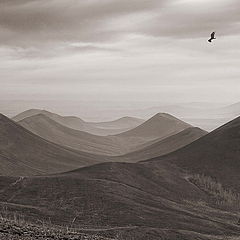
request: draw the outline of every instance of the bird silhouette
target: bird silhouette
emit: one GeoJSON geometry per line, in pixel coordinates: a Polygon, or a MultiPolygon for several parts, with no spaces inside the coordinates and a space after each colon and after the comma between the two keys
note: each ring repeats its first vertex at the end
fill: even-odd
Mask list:
{"type": "Polygon", "coordinates": [[[216,39],[215,36],[215,32],[212,32],[211,34],[211,38],[207,41],[210,42],[212,42],[212,40],[216,39]]]}

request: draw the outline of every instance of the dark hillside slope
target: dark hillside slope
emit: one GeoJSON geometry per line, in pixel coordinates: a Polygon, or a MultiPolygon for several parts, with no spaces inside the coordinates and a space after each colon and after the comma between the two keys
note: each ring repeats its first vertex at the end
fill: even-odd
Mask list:
{"type": "Polygon", "coordinates": [[[206,193],[187,180],[184,172],[168,164],[162,162],[155,166],[145,163],[104,163],[57,175],[37,177],[31,177],[20,179],[11,179],[11,184],[7,177],[0,177],[1,186],[0,205],[8,207],[9,211],[23,214],[29,219],[51,219],[52,223],[69,225],[75,219],[74,224],[80,228],[91,229],[96,232],[111,231],[115,232],[122,231],[125,237],[123,239],[143,240],[168,239],[195,239],[196,235],[204,239],[213,239],[220,234],[233,235],[240,234],[240,228],[235,225],[236,217],[233,213],[224,211],[198,203],[200,201],[207,201],[208,197],[206,193]],[[179,238],[187,234],[189,238],[179,238]],[[136,231],[133,236],[130,231],[136,231]]]}
{"type": "Polygon", "coordinates": [[[0,174],[5,175],[31,175],[47,173],[55,173],[70,170],[78,167],[90,165],[100,161],[98,156],[82,152],[72,151],[57,145],[49,142],[30,132],[21,126],[17,124],[3,115],[0,115],[0,174]]]}
{"type": "Polygon", "coordinates": [[[226,124],[205,136],[179,150],[162,157],[153,159],[148,162],[151,163],[158,164],[159,161],[164,161],[173,163],[189,171],[197,172],[203,174],[213,177],[227,186],[236,189],[240,192],[240,123],[240,116],[234,120],[226,124]]]}
{"type": "Polygon", "coordinates": [[[151,142],[147,143],[147,146],[144,147],[139,150],[129,153],[120,157],[123,159],[126,159],[126,161],[130,161],[135,162],[149,159],[167,154],[183,147],[191,143],[207,134],[207,132],[201,129],[193,127],[190,127],[176,134],[159,141],[154,140],[152,144],[150,144],[151,142]]]}

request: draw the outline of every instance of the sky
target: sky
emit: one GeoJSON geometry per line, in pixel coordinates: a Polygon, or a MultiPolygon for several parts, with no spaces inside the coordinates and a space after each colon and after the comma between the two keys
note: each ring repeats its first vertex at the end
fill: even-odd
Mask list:
{"type": "Polygon", "coordinates": [[[0,110],[5,111],[12,103],[15,107],[13,111],[17,111],[19,107],[37,107],[48,108],[65,107],[66,111],[70,112],[71,106],[87,108],[91,111],[97,108],[137,107],[141,108],[161,104],[171,104],[199,102],[224,103],[228,104],[240,101],[240,40],[240,6],[238,0],[100,0],[0,0],[0,101],[0,110]],[[207,41],[212,31],[216,31],[216,39],[212,44],[207,41]]]}

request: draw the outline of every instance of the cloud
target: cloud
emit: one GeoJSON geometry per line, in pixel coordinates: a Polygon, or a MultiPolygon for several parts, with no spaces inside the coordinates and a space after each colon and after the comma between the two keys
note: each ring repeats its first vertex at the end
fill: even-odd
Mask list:
{"type": "Polygon", "coordinates": [[[206,33],[207,34],[214,30],[222,36],[239,34],[240,32],[239,28],[240,18],[239,11],[240,13],[240,7],[239,3],[235,0],[217,0],[208,1],[192,0],[177,0],[179,1],[174,1],[165,9],[158,14],[152,21],[145,24],[138,28],[138,31],[155,36],[163,36],[177,38],[193,38],[206,37],[206,33]]]}
{"type": "Polygon", "coordinates": [[[229,101],[239,98],[239,51],[240,47],[239,36],[239,4],[234,0],[88,0],[0,0],[0,75],[5,88],[0,89],[0,97],[9,96],[9,92],[17,97],[35,94],[36,98],[56,98],[69,97],[89,101],[98,101],[99,94],[109,103],[117,95],[120,100],[125,101],[137,99],[142,101],[154,99],[168,101],[183,100],[198,101],[198,97],[203,100],[220,99],[225,93],[229,101]],[[217,40],[212,45],[207,42],[209,35],[214,29],[217,33],[217,40]],[[217,87],[219,90],[217,96],[214,92],[217,87]],[[229,94],[230,88],[235,94],[229,94]]]}
{"type": "Polygon", "coordinates": [[[118,32],[117,29],[106,29],[107,25],[115,18],[122,16],[152,9],[162,1],[147,0],[134,0],[130,1],[124,0],[120,1],[116,0],[103,0],[99,1],[95,0],[86,0],[82,1],[70,0],[66,1],[62,0],[40,0],[24,1],[21,0],[17,1],[0,1],[0,28],[1,32],[0,39],[0,44],[11,45],[20,45],[26,47],[30,45],[42,45],[56,42],[75,41],[92,41],[108,41],[118,36],[118,32]]]}
{"type": "MultiPolygon", "coordinates": [[[[157,37],[177,38],[182,39],[206,37],[214,29],[220,36],[239,34],[240,6],[236,0],[212,0],[210,4],[209,1],[177,0],[100,0],[85,0],[81,1],[75,0],[0,0],[0,45],[4,46],[15,47],[30,48],[35,47],[43,50],[48,48],[60,52],[63,44],[67,46],[69,42],[76,43],[110,43],[120,41],[126,36],[133,34],[139,34],[157,37]]],[[[84,52],[88,48],[82,48],[84,52]]],[[[88,49],[92,51],[93,47],[88,49]]]]}

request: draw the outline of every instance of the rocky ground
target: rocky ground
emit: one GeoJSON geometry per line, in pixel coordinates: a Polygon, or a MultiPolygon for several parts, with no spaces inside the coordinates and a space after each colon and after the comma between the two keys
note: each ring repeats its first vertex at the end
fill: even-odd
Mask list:
{"type": "Polygon", "coordinates": [[[24,223],[15,223],[14,221],[4,220],[0,220],[0,239],[3,240],[111,240],[109,239],[98,236],[88,235],[80,233],[67,231],[67,229],[65,230],[60,230],[62,229],[44,227],[24,223]]]}

